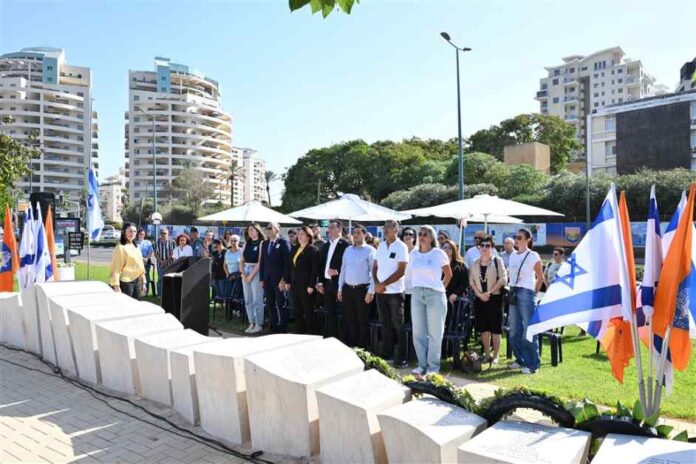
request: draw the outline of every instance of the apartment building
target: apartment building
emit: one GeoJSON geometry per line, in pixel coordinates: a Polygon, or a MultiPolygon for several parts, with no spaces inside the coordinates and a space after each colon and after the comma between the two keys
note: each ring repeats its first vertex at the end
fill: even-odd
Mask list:
{"type": "Polygon", "coordinates": [[[0,129],[12,136],[23,140],[35,134],[37,147],[41,152],[40,158],[32,161],[30,175],[20,180],[16,186],[27,194],[40,191],[56,193],[62,192],[68,198],[77,199],[86,184],[86,171],[91,165],[98,170],[98,134],[97,113],[93,110],[91,72],[89,68],[67,64],[65,52],[61,49],[44,47],[29,47],[19,51],[0,55],[0,119],[6,119],[0,129]]]}
{"type": "Polygon", "coordinates": [[[257,151],[249,148],[241,148],[235,147],[235,151],[241,154],[243,162],[243,171],[242,201],[247,202],[253,200],[261,202],[270,202],[267,194],[265,174],[266,172],[266,164],[264,160],[259,157],[257,151]]]}
{"type": "Polygon", "coordinates": [[[588,136],[588,159],[591,167],[590,174],[606,173],[628,174],[643,168],[665,170],[680,167],[696,171],[696,90],[689,91],[657,96],[618,104],[597,110],[587,117],[587,125],[590,129],[588,136]]]}
{"type": "Polygon", "coordinates": [[[125,169],[121,168],[117,174],[107,177],[99,183],[99,201],[104,221],[108,223],[115,223],[122,222],[121,214],[125,203],[126,182],[125,169]]]}
{"type": "Polygon", "coordinates": [[[640,60],[634,60],[627,57],[621,47],[612,47],[586,56],[580,55],[572,55],[562,59],[563,63],[559,65],[545,68],[548,75],[540,80],[540,89],[536,94],[536,100],[540,101],[540,113],[558,116],[576,127],[578,138],[582,146],[580,157],[584,155],[587,135],[586,118],[593,110],[598,110],[607,106],[629,102],[652,95],[655,79],[645,71],[640,60]]]}
{"type": "Polygon", "coordinates": [[[153,178],[156,174],[157,192],[164,192],[182,169],[191,164],[201,170],[214,192],[210,203],[221,201],[226,204],[230,203],[229,173],[232,160],[232,117],[221,108],[219,85],[215,80],[185,65],[171,62],[168,58],[156,57],[154,71],[129,70],[129,108],[126,114],[126,161],[127,183],[131,202],[153,197],[153,178]]]}
{"type": "Polygon", "coordinates": [[[696,57],[692,61],[684,63],[680,70],[680,81],[676,89],[676,92],[681,92],[696,89],[696,57]]]}

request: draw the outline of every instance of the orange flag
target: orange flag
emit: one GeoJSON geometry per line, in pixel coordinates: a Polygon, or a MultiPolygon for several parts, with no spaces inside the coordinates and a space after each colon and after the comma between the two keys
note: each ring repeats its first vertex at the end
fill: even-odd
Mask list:
{"type": "Polygon", "coordinates": [[[49,252],[53,271],[53,280],[58,282],[59,278],[58,269],[55,250],[55,245],[52,210],[49,204],[48,211],[46,217],[45,228],[46,232],[47,242],[49,252]]]}
{"type": "Polygon", "coordinates": [[[12,223],[11,211],[8,204],[6,205],[5,218],[3,228],[3,239],[0,245],[0,291],[5,292],[12,292],[14,283],[14,276],[19,268],[19,260],[17,250],[17,246],[12,223]]]}
{"type": "MultiPolygon", "coordinates": [[[[630,359],[634,357],[634,350],[630,325],[630,321],[624,320],[622,316],[610,320],[605,333],[600,342],[607,354],[612,370],[612,374],[619,382],[623,384],[623,370],[628,366],[630,359]]],[[[636,290],[635,261],[633,251],[630,223],[625,196],[625,192],[621,191],[619,205],[619,211],[621,230],[630,285],[631,303],[631,313],[636,311],[636,290]]]]}
{"type": "Polygon", "coordinates": [[[688,314],[691,305],[696,304],[696,294],[691,294],[696,276],[692,273],[693,211],[696,192],[696,184],[691,183],[688,200],[670,246],[661,271],[654,304],[653,325],[654,333],[664,338],[668,326],[672,326],[669,344],[669,350],[673,367],[681,371],[685,369],[688,364],[691,351],[688,329],[688,314]]]}

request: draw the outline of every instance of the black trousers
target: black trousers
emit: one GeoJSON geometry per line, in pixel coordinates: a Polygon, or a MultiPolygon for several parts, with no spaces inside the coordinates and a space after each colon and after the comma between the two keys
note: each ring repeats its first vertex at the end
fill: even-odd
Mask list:
{"type": "Polygon", "coordinates": [[[403,333],[404,315],[404,293],[396,293],[394,294],[377,294],[377,300],[379,320],[381,325],[383,334],[382,357],[386,359],[394,359],[395,363],[399,363],[403,361],[406,353],[406,338],[403,333]]]}
{"type": "Polygon", "coordinates": [[[288,308],[286,302],[286,298],[284,294],[278,287],[279,282],[268,280],[264,282],[264,292],[266,313],[270,316],[271,331],[278,333],[286,333],[288,328],[288,308]]]}
{"type": "Polygon", "coordinates": [[[368,340],[369,305],[365,301],[365,297],[368,289],[368,285],[351,286],[346,284],[342,288],[343,306],[343,324],[345,343],[349,346],[358,346],[362,348],[367,348],[368,340]]]}
{"type": "Polygon", "coordinates": [[[328,281],[324,286],[324,308],[326,311],[326,321],[323,335],[326,337],[339,337],[338,320],[339,304],[337,300],[337,285],[331,281],[328,281]]]}
{"type": "Polygon", "coordinates": [[[135,299],[140,300],[142,296],[142,287],[143,285],[141,277],[131,282],[126,282],[120,281],[119,286],[122,293],[135,299]]]}
{"type": "Polygon", "coordinates": [[[307,286],[291,284],[291,296],[295,310],[295,314],[297,325],[297,333],[304,334],[316,334],[315,313],[314,315],[315,305],[315,295],[307,293],[307,286]]]}

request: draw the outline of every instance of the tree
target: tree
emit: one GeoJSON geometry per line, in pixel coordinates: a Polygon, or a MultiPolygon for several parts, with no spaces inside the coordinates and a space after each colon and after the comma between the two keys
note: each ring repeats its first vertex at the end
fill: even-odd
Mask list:
{"type": "Polygon", "coordinates": [[[244,171],[243,166],[238,165],[237,161],[232,161],[226,174],[226,181],[230,186],[230,207],[234,207],[234,193],[235,181],[240,178],[244,179],[244,171]]]}
{"type": "Polygon", "coordinates": [[[549,146],[551,153],[551,172],[556,173],[561,171],[574,152],[580,149],[580,144],[576,136],[575,128],[557,116],[537,114],[522,114],[503,121],[499,124],[476,132],[467,139],[467,151],[489,153],[502,161],[505,146],[531,142],[540,142],[549,146]]]}
{"type": "Polygon", "coordinates": [[[508,167],[508,173],[506,181],[500,185],[501,194],[503,197],[513,199],[519,196],[543,189],[549,180],[549,176],[542,172],[537,170],[530,165],[522,164],[508,167]]]}
{"type": "Polygon", "coordinates": [[[190,209],[194,217],[198,217],[203,202],[212,198],[213,194],[213,189],[206,180],[203,173],[192,163],[184,163],[184,167],[172,183],[172,192],[176,200],[190,209]]]}
{"type": "MultiPolygon", "coordinates": [[[[504,186],[508,175],[508,167],[490,154],[478,152],[464,153],[464,182],[465,186],[469,183],[486,183],[498,186],[504,186]]],[[[455,157],[450,162],[445,175],[445,184],[457,185],[458,179],[458,173],[457,158],[455,157]]]]}
{"type": "MultiPolygon", "coordinates": [[[[27,139],[23,140],[12,137],[3,131],[0,131],[0,204],[1,214],[4,215],[4,205],[7,204],[13,205],[15,199],[13,193],[15,182],[25,175],[30,174],[30,169],[29,167],[31,159],[39,157],[40,151],[35,147],[37,146],[35,134],[30,135],[27,139]]],[[[11,122],[11,118],[3,118],[1,123],[7,123],[11,122]]]]}
{"type": "Polygon", "coordinates": [[[279,175],[270,170],[266,170],[265,173],[265,178],[268,204],[270,208],[272,205],[270,190],[270,184],[275,181],[280,179],[279,175]]]}
{"type": "MultiPolygon", "coordinates": [[[[394,192],[387,196],[381,203],[381,205],[397,210],[406,210],[433,206],[458,200],[458,188],[455,186],[450,186],[434,183],[432,184],[421,184],[408,189],[394,192]]],[[[465,186],[465,198],[469,198],[479,194],[497,195],[498,190],[493,184],[471,184],[465,186]]]]}
{"type": "Polygon", "coordinates": [[[302,8],[309,5],[312,13],[314,14],[321,11],[323,18],[325,18],[338,6],[345,14],[350,14],[355,3],[359,3],[360,0],[289,0],[289,7],[291,12],[302,8]]]}

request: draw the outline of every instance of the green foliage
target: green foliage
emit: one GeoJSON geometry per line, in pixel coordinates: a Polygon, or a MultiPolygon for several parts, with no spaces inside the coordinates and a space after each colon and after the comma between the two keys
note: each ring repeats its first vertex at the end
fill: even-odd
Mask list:
{"type": "Polygon", "coordinates": [[[338,6],[345,14],[350,14],[355,3],[359,3],[360,0],[289,0],[289,7],[291,12],[303,8],[309,4],[312,14],[314,14],[321,11],[323,18],[325,18],[338,6]]]}
{"type": "Polygon", "coordinates": [[[138,225],[150,224],[150,217],[154,210],[152,201],[138,201],[132,204],[131,204],[124,208],[121,215],[124,222],[131,222],[138,225]]]}
{"type": "Polygon", "coordinates": [[[551,153],[551,169],[554,173],[562,170],[572,154],[581,148],[575,134],[575,128],[557,116],[537,114],[522,114],[505,120],[498,125],[494,125],[487,129],[478,130],[467,139],[467,151],[489,153],[502,161],[504,146],[532,142],[538,142],[549,145],[551,153]]]}
{"type": "Polygon", "coordinates": [[[526,195],[533,194],[542,190],[546,185],[549,180],[549,176],[537,170],[530,165],[523,164],[509,167],[507,178],[504,184],[500,185],[501,189],[501,196],[508,198],[516,198],[522,195],[526,195]]]}
{"type": "Polygon", "coordinates": [[[374,369],[389,378],[393,380],[401,383],[403,380],[396,370],[387,362],[382,358],[373,354],[370,352],[361,348],[354,348],[354,351],[365,365],[365,370],[374,369]]]}
{"type": "Polygon", "coordinates": [[[674,427],[669,425],[663,424],[664,425],[659,425],[655,428],[659,436],[663,438],[667,438],[670,434],[673,431],[674,427]]]}
{"type": "Polygon", "coordinates": [[[683,430],[678,434],[671,438],[674,440],[677,441],[687,442],[688,440],[688,435],[686,430],[683,430]]]}
{"type": "Polygon", "coordinates": [[[638,422],[642,422],[644,418],[644,413],[642,405],[639,400],[636,400],[635,404],[634,405],[632,417],[638,422]]]}
{"type": "Polygon", "coordinates": [[[213,189],[206,180],[203,172],[191,163],[187,163],[171,184],[171,193],[178,204],[188,208],[192,214],[194,218],[200,215],[201,208],[203,201],[210,199],[213,195],[213,189]]]}
{"type": "Polygon", "coordinates": [[[581,400],[583,401],[579,401],[569,402],[563,406],[574,416],[576,423],[581,423],[596,417],[600,415],[599,411],[596,405],[588,399],[581,400]]]}

